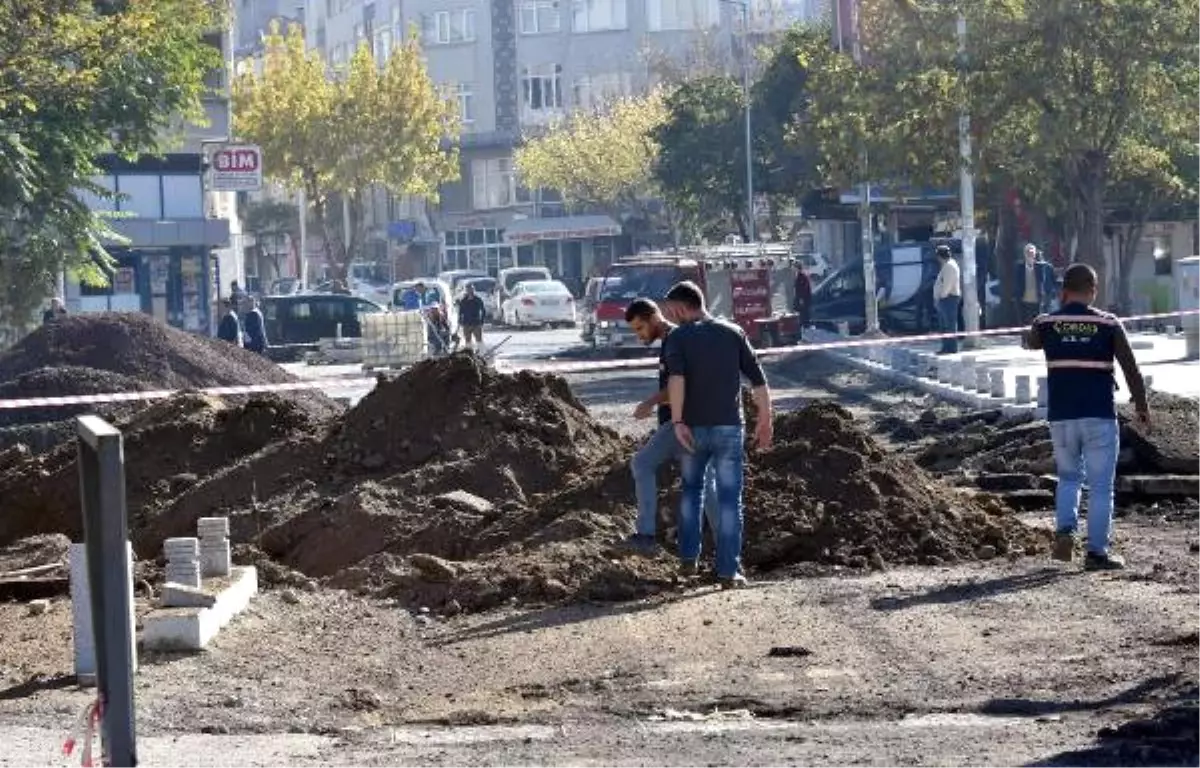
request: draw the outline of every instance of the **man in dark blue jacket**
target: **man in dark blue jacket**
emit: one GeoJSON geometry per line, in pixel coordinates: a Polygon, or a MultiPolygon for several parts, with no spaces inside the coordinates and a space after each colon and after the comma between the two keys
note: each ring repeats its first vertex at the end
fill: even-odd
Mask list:
{"type": "Polygon", "coordinates": [[[1124,568],[1124,560],[1109,551],[1114,499],[1114,484],[1119,452],[1119,432],[1114,399],[1114,361],[1120,363],[1135,409],[1139,429],[1148,430],[1151,423],[1144,383],[1124,329],[1117,317],[1092,307],[1097,294],[1097,274],[1086,264],[1073,264],[1065,273],[1060,310],[1038,317],[1027,334],[1027,346],[1044,351],[1047,369],[1049,424],[1057,470],[1055,559],[1070,562],[1073,558],[1082,481],[1086,478],[1089,489],[1087,551],[1085,565],[1086,570],[1114,570],[1124,568]]]}
{"type": "Polygon", "coordinates": [[[221,303],[225,313],[218,325],[217,338],[240,347],[242,346],[242,331],[240,322],[232,299],[226,297],[221,303]]]}
{"type": "Polygon", "coordinates": [[[1017,263],[1013,276],[1011,295],[1015,306],[1019,308],[1021,324],[1028,324],[1042,312],[1048,311],[1057,290],[1057,282],[1052,264],[1044,260],[1034,244],[1026,244],[1022,260],[1017,263]]]}
{"type": "Polygon", "coordinates": [[[258,354],[265,354],[268,344],[264,318],[258,304],[258,300],[253,297],[247,297],[249,309],[245,314],[243,323],[245,338],[245,348],[258,354]]]}

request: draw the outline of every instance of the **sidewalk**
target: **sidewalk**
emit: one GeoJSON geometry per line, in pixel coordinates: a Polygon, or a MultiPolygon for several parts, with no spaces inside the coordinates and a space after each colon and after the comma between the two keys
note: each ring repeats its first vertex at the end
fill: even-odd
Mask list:
{"type": "MultiPolygon", "coordinates": [[[[1012,414],[1038,411],[1038,400],[1045,398],[1039,387],[1047,373],[1042,352],[1023,349],[1015,337],[986,337],[979,340],[979,347],[951,355],[937,356],[938,341],[905,342],[902,338],[866,346],[823,350],[859,367],[973,408],[1000,408],[1012,414]],[[990,377],[987,392],[977,388],[979,369],[997,373],[1003,382],[1002,396],[994,396],[1000,391],[990,377]],[[1022,377],[1028,384],[1028,400],[1021,396],[1018,385],[1022,377]]],[[[1181,334],[1131,333],[1130,340],[1141,371],[1155,390],[1186,397],[1200,398],[1200,361],[1186,358],[1186,342],[1181,334]]],[[[805,341],[821,344],[853,340],[828,332],[810,330],[805,332],[805,341]]],[[[1115,377],[1119,387],[1116,396],[1118,402],[1128,402],[1129,392],[1121,372],[1115,377]]]]}

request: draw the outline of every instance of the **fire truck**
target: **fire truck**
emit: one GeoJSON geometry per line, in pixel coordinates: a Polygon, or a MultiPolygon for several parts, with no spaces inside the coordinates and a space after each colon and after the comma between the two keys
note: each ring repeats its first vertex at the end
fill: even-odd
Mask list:
{"type": "Polygon", "coordinates": [[[595,306],[594,346],[616,351],[642,347],[624,320],[625,307],[636,298],[663,299],[672,285],[683,280],[690,280],[702,287],[710,314],[732,321],[743,328],[752,344],[758,347],[789,345],[799,342],[801,330],[798,314],[794,310],[794,293],[798,266],[788,245],[746,244],[686,248],[668,252],[648,252],[620,259],[606,270],[595,306]]]}

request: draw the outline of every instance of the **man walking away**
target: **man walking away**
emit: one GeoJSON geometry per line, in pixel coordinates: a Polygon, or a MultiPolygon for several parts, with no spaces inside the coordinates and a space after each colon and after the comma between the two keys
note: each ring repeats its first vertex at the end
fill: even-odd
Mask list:
{"type": "Polygon", "coordinates": [[[234,306],[233,298],[222,299],[222,305],[225,310],[225,314],[218,325],[217,338],[240,347],[242,346],[242,331],[238,316],[234,306]]]}
{"type": "Polygon", "coordinates": [[[244,330],[247,349],[258,354],[265,355],[268,345],[268,341],[265,326],[265,321],[257,299],[253,297],[247,297],[247,304],[249,308],[245,315],[244,324],[244,330]]]}
{"type": "Polygon", "coordinates": [[[803,268],[799,266],[794,283],[794,309],[798,314],[801,329],[808,327],[811,316],[812,282],[809,276],[803,268]]]}
{"type": "Polygon", "coordinates": [[[1042,312],[1048,311],[1057,286],[1053,267],[1043,259],[1034,244],[1030,243],[1025,246],[1023,259],[1017,264],[1014,277],[1014,303],[1020,308],[1022,324],[1029,324],[1042,312]]]}
{"type": "Polygon", "coordinates": [[[745,585],[740,563],[743,528],[742,508],[744,427],[741,399],[741,376],[751,381],[757,414],[755,442],[760,450],[770,449],[772,438],[772,409],[765,375],[743,331],[737,326],[707,314],[702,293],[697,285],[687,280],[672,287],[666,297],[675,317],[685,323],[666,337],[664,357],[668,375],[668,396],[674,433],[684,451],[681,458],[683,495],[680,513],[679,553],[683,575],[696,573],[701,542],[700,506],[705,468],[711,460],[715,466],[719,519],[717,535],[717,578],[723,589],[745,585]]]}
{"type": "Polygon", "coordinates": [[[1097,293],[1097,275],[1091,267],[1077,262],[1065,272],[1060,310],[1037,318],[1027,333],[1027,347],[1044,351],[1048,375],[1048,416],[1057,471],[1055,559],[1068,562],[1073,558],[1082,480],[1086,477],[1089,487],[1087,552],[1084,565],[1086,570],[1114,570],[1124,568],[1124,560],[1109,551],[1114,499],[1114,485],[1119,449],[1119,431],[1114,402],[1114,359],[1120,363],[1142,429],[1150,429],[1149,409],[1144,383],[1123,326],[1115,316],[1092,307],[1097,293]]]}
{"type": "MultiPolygon", "coordinates": [[[[682,451],[671,422],[671,412],[667,396],[667,376],[664,356],[665,340],[676,327],[663,317],[657,305],[649,299],[638,298],[626,308],[625,318],[636,335],[647,346],[657,341],[663,343],[660,349],[658,389],[653,395],[639,403],[634,412],[635,418],[643,419],[657,413],[658,425],[648,441],[636,452],[631,462],[638,512],[635,533],[625,540],[625,546],[643,554],[651,555],[657,553],[656,530],[658,503],[657,471],[664,462],[681,457],[682,451]]],[[[715,543],[719,531],[715,469],[710,462],[705,472],[704,509],[706,518],[715,543]]]]}
{"type": "Polygon", "coordinates": [[[472,348],[472,339],[477,346],[482,346],[482,329],[486,313],[486,309],[483,301],[476,293],[473,285],[467,284],[464,290],[464,294],[458,303],[459,325],[467,348],[472,348]]]}
{"type": "MultiPolygon", "coordinates": [[[[933,294],[938,315],[940,332],[946,334],[957,333],[958,329],[959,306],[961,301],[960,271],[948,245],[938,245],[935,252],[941,266],[933,287],[933,294]]],[[[949,336],[942,340],[939,354],[953,354],[958,352],[958,338],[949,336]]]]}
{"type": "Polygon", "coordinates": [[[54,297],[51,301],[50,307],[44,311],[42,319],[44,324],[49,324],[66,316],[67,312],[62,299],[58,297],[54,297]]]}

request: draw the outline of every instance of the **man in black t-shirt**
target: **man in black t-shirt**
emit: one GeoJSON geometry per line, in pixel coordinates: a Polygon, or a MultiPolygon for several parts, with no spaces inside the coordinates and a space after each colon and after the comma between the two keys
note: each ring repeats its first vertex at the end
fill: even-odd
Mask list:
{"type": "MultiPolygon", "coordinates": [[[[636,418],[643,419],[657,413],[659,426],[632,459],[631,468],[634,478],[638,512],[636,531],[624,542],[630,549],[646,554],[653,554],[657,551],[656,528],[658,505],[657,471],[664,462],[679,458],[680,448],[670,421],[670,408],[666,397],[667,381],[665,363],[660,350],[658,389],[653,395],[639,403],[634,412],[636,418]]],[[[649,345],[656,341],[663,342],[676,327],[663,317],[655,303],[647,299],[636,299],[627,307],[625,316],[633,331],[644,344],[649,345]]],[[[706,477],[704,506],[711,532],[716,536],[716,494],[715,475],[710,468],[706,477]]]]}

